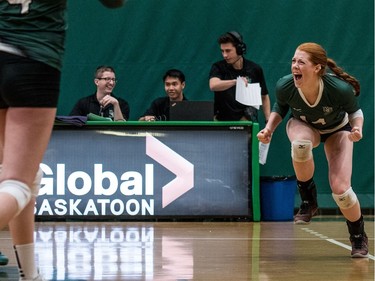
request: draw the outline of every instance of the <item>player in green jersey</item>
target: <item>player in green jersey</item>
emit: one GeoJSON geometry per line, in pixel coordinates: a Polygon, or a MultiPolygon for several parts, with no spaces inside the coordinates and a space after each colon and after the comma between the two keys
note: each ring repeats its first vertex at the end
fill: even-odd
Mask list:
{"type": "Polygon", "coordinates": [[[364,117],[356,97],[359,93],[360,87],[359,82],[352,76],[345,72],[331,59],[327,57],[326,52],[321,46],[315,43],[305,43],[298,46],[292,59],[291,70],[292,74],[281,78],[276,84],[276,100],[269,121],[264,129],[258,133],[258,140],[264,143],[269,143],[274,131],[291,109],[291,116],[287,124],[287,134],[291,144],[291,155],[294,169],[296,174],[298,187],[302,201],[300,208],[294,219],[295,224],[308,224],[316,213],[318,208],[316,187],[313,179],[315,167],[312,150],[323,142],[329,169],[329,181],[333,198],[346,219],[352,246],[351,257],[368,257],[368,239],[364,229],[364,222],[358,199],[351,186],[353,143],[361,140],[364,117]],[[327,67],[334,73],[327,74],[327,67]]]}
{"type": "MultiPolygon", "coordinates": [[[[61,67],[64,50],[64,45],[66,25],[65,20],[66,0],[0,0],[0,160],[1,164],[0,185],[0,227],[9,226],[19,269],[20,280],[31,280],[36,281],[43,280],[37,269],[34,250],[34,211],[35,199],[38,194],[42,171],[38,168],[49,141],[55,117],[60,85],[61,67]]],[[[120,7],[124,0],[99,0],[106,6],[110,8],[120,7]]]]}

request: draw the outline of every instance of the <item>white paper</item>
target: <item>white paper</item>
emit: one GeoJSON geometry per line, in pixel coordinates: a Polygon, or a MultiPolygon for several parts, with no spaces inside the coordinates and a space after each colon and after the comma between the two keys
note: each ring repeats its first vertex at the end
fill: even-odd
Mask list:
{"type": "Polygon", "coordinates": [[[261,142],[259,142],[259,163],[263,165],[266,164],[267,157],[269,149],[270,143],[266,144],[265,144],[261,142]]]}
{"type": "Polygon", "coordinates": [[[240,77],[237,78],[236,87],[236,100],[241,103],[245,105],[252,106],[258,109],[259,109],[260,105],[262,105],[261,92],[261,88],[259,83],[251,83],[246,86],[245,81],[240,77]]]}

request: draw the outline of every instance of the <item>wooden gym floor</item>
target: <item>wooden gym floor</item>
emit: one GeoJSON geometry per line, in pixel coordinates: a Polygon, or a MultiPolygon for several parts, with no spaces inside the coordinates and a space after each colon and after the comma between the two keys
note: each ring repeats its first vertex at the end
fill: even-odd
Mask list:
{"type": "MultiPolygon", "coordinates": [[[[346,225],[342,217],[331,217],[323,216],[314,218],[311,224],[303,226],[287,222],[130,222],[37,222],[35,231],[37,256],[41,271],[47,280],[132,280],[179,281],[195,280],[204,281],[236,281],[255,280],[268,281],[272,280],[283,281],[301,280],[306,281],[326,280],[333,281],[357,281],[374,280],[374,216],[367,216],[365,226],[369,238],[370,256],[364,259],[350,259],[350,247],[346,225]]],[[[0,267],[0,280],[18,280],[16,264],[13,252],[9,231],[5,230],[0,232],[0,250],[10,258],[9,265],[0,267]]]]}

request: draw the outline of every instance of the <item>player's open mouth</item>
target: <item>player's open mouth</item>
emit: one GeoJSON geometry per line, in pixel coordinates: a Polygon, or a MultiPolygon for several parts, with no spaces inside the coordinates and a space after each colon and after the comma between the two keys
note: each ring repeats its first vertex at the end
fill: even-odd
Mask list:
{"type": "Polygon", "coordinates": [[[302,77],[302,75],[300,74],[294,74],[295,81],[296,80],[300,80],[302,77]]]}

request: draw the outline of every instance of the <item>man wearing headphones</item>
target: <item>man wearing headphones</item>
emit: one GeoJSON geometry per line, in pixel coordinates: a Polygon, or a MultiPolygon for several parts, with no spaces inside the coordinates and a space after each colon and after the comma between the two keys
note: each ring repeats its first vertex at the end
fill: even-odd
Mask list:
{"type": "Polygon", "coordinates": [[[237,31],[230,31],[220,36],[218,40],[221,49],[223,60],[217,62],[212,65],[209,75],[209,84],[210,90],[214,92],[215,115],[215,119],[221,121],[233,121],[246,120],[258,122],[258,118],[257,109],[253,107],[244,105],[236,101],[236,78],[241,77],[246,83],[259,83],[261,88],[262,106],[265,122],[268,121],[270,114],[270,100],[262,68],[254,62],[246,59],[242,56],[246,53],[246,45],[243,41],[242,37],[237,31]]]}

